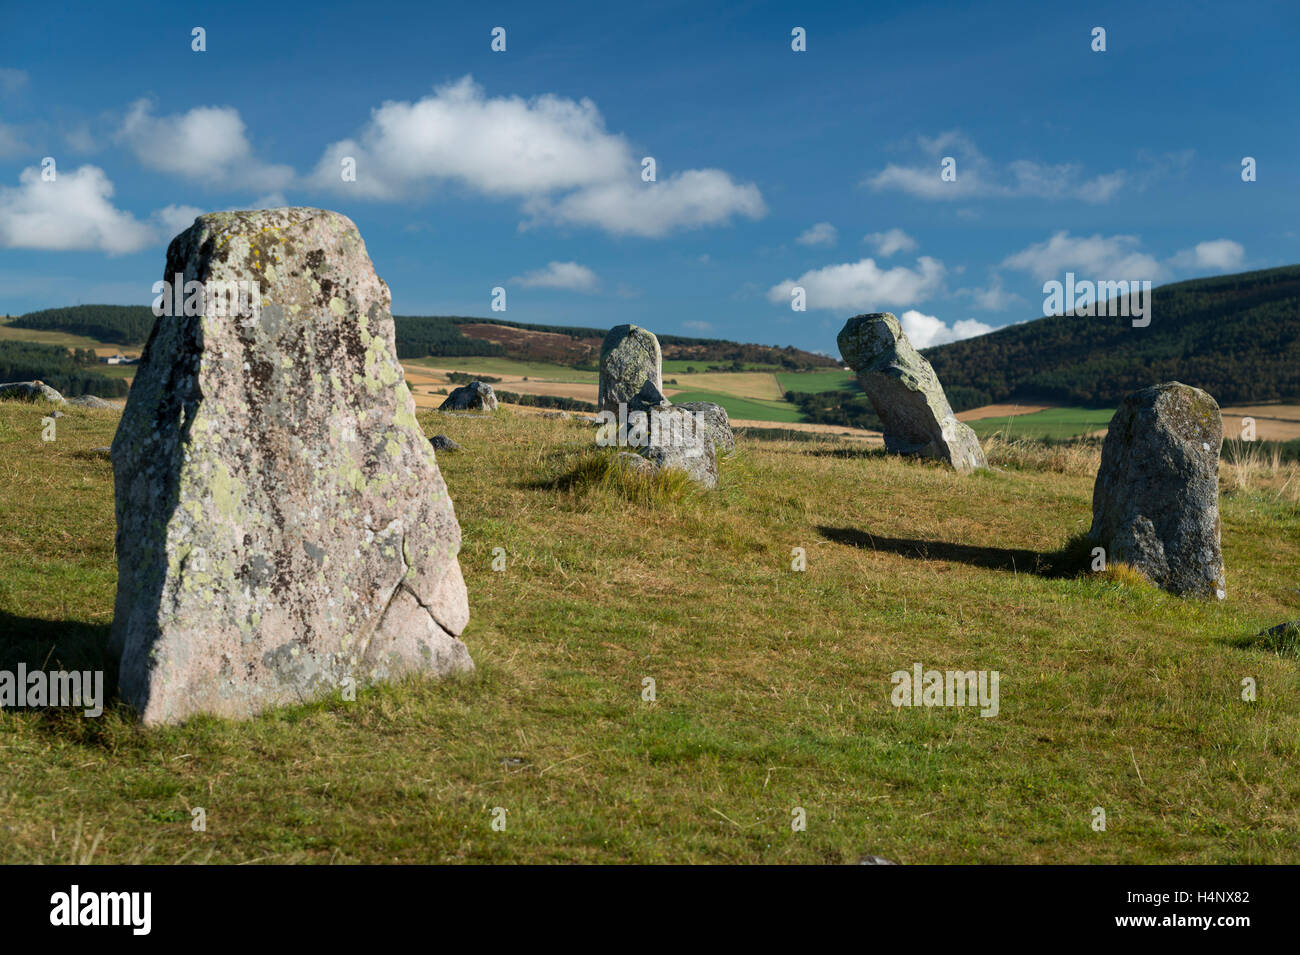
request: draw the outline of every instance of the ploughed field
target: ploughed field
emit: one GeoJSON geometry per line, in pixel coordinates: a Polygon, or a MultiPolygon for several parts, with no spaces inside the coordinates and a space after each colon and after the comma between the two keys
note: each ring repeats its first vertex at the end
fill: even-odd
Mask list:
{"type": "MultiPolygon", "coordinates": [[[[590,425],[504,410],[487,419],[420,412],[426,434],[445,433],[466,450],[437,456],[465,534],[461,557],[473,616],[464,637],[478,667],[473,678],[361,690],[356,697],[283,708],[243,724],[202,717],[181,727],[144,730],[116,703],[98,720],[65,711],[0,711],[0,862],[101,862],[851,862],[868,853],[903,862],[1294,862],[1300,855],[1300,664],[1294,644],[1272,649],[1247,644],[1260,628],[1300,617],[1300,478],[1272,472],[1244,489],[1224,475],[1221,516],[1229,595],[1222,603],[1179,600],[1120,575],[1061,575],[1057,548],[1088,526],[1096,449],[990,448],[997,470],[964,476],[831,437],[789,442],[741,434],[737,456],[721,461],[718,492],[696,492],[679,482],[630,486],[594,466],[590,425]],[[976,707],[892,707],[891,673],[923,668],[999,671],[998,715],[984,719],[976,707]],[[191,809],[205,809],[207,831],[191,831],[191,809]],[[1243,679],[1256,681],[1257,701],[1241,700],[1243,679]],[[795,808],[806,811],[807,831],[791,831],[795,808]],[[1106,831],[1093,831],[1094,806],[1106,810],[1106,831]],[[806,571],[791,570],[793,549],[804,548],[806,571]],[[491,828],[496,808],[507,809],[504,832],[491,828]],[[494,548],[505,548],[506,568],[493,571],[494,548]]],[[[66,408],[53,442],[41,442],[43,407],[0,402],[0,669],[100,667],[112,615],[115,580],[112,470],[106,456],[119,413],[66,408]]]]}

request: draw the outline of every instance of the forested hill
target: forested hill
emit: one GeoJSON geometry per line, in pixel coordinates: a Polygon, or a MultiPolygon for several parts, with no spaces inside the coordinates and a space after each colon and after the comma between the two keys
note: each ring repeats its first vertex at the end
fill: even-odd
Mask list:
{"type": "MultiPolygon", "coordinates": [[[[398,355],[403,358],[499,355],[518,359],[552,361],[569,365],[593,365],[598,362],[601,343],[608,329],[573,326],[531,324],[464,316],[395,316],[398,355]]],[[[114,344],[143,346],[156,318],[147,306],[81,305],[30,312],[10,321],[11,327],[66,332],[114,344]]],[[[672,335],[658,335],[665,357],[697,360],[703,362],[734,362],[771,364],[789,368],[837,367],[838,362],[833,358],[790,347],[769,346],[672,335]]]]}
{"type": "Polygon", "coordinates": [[[155,321],[152,311],[148,306],[99,305],[79,305],[70,307],[47,309],[24,314],[9,322],[10,327],[62,332],[84,336],[108,343],[124,345],[143,344],[147,339],[155,321]]]}
{"type": "Polygon", "coordinates": [[[975,338],[924,350],[943,383],[972,390],[971,400],[983,404],[1013,400],[1112,406],[1133,390],[1171,379],[1205,389],[1222,404],[1300,397],[1300,265],[1169,284],[1153,290],[1150,326],[1134,329],[1128,317],[1044,317],[975,338]]]}

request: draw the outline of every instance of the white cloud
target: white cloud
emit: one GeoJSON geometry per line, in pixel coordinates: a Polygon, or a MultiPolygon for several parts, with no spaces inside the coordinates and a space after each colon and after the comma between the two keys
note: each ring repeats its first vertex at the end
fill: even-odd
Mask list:
{"type": "Polygon", "coordinates": [[[413,193],[435,183],[457,185],[491,197],[523,199],[530,226],[544,221],[600,227],[614,234],[660,236],[678,229],[727,223],[734,214],[757,218],[767,212],[756,185],[735,183],[726,172],[714,169],[683,170],[652,183],[642,182],[639,158],[623,135],[608,133],[599,110],[589,98],[577,101],[549,94],[527,99],[518,96],[489,98],[469,75],[415,102],[389,101],[372,111],[370,120],[357,136],[328,145],[310,178],[317,187],[380,200],[408,200],[413,193]],[[356,160],[356,181],[344,182],[340,173],[346,157],[356,160]]]}
{"type": "Polygon", "coordinates": [[[796,240],[799,244],[811,246],[834,246],[838,240],[838,230],[831,222],[819,222],[803,232],[796,240]]]}
{"type": "Polygon", "coordinates": [[[593,270],[576,262],[562,262],[552,261],[543,269],[536,270],[509,280],[525,287],[560,289],[587,292],[594,292],[598,286],[598,277],[593,270]]]}
{"type": "Polygon", "coordinates": [[[994,330],[994,326],[972,319],[957,320],[953,325],[953,340],[961,340],[989,333],[994,330]]]}
{"type": "Polygon", "coordinates": [[[1244,247],[1237,242],[1227,239],[1219,239],[1199,243],[1192,248],[1180,251],[1170,259],[1170,266],[1182,270],[1197,269],[1206,269],[1222,271],[1230,271],[1239,269],[1244,259],[1244,247]]]}
{"type": "Polygon", "coordinates": [[[493,196],[533,195],[617,178],[633,160],[631,149],[623,137],[609,134],[594,103],[586,98],[578,102],[548,94],[527,101],[518,96],[489,99],[469,75],[416,102],[388,101],[375,110],[357,139],[348,139],[328,146],[313,175],[318,185],[353,191],[372,198],[397,199],[405,195],[410,186],[428,180],[450,180],[493,196]],[[357,182],[342,182],[340,160],[347,155],[357,160],[357,182]]]}
{"type": "Polygon", "coordinates": [[[710,322],[693,320],[682,321],[682,325],[686,330],[702,333],[712,332],[714,327],[710,322]]]}
{"type": "Polygon", "coordinates": [[[1000,168],[986,157],[964,133],[954,130],[932,138],[919,137],[919,146],[928,159],[911,165],[890,164],[864,182],[877,190],[898,190],[924,199],[945,200],[969,199],[978,197],[1015,198],[1076,199],[1091,202],[1106,202],[1127,182],[1125,170],[1118,170],[1086,179],[1078,163],[1046,164],[1027,159],[1015,160],[1000,168]],[[941,176],[941,159],[949,156],[955,159],[955,181],[942,181],[941,176]]]}
{"type": "Polygon", "coordinates": [[[1004,259],[1000,267],[1021,270],[1040,280],[1060,278],[1066,271],[1101,280],[1155,280],[1163,276],[1165,270],[1154,257],[1139,250],[1140,239],[1133,235],[1074,237],[1061,230],[1047,240],[1030,246],[1004,259]]]}
{"type": "Polygon", "coordinates": [[[872,244],[878,254],[884,257],[889,257],[899,252],[907,252],[914,251],[918,246],[917,241],[898,228],[892,228],[884,232],[877,232],[866,235],[863,241],[872,244]]]}
{"type": "Polygon", "coordinates": [[[166,235],[173,237],[189,228],[196,217],[203,214],[204,210],[193,206],[170,204],[154,213],[154,217],[166,235]]]}
{"type": "Polygon", "coordinates": [[[910,342],[919,349],[952,342],[984,334],[993,330],[993,326],[971,319],[966,319],[955,322],[951,328],[938,317],[924,314],[916,310],[907,310],[899,316],[900,323],[910,342]]]}
{"type": "Polygon", "coordinates": [[[976,307],[986,311],[1001,311],[1018,302],[1024,301],[1019,295],[1007,291],[1004,286],[1003,280],[1000,274],[994,273],[987,288],[976,287],[959,289],[955,294],[959,296],[968,296],[972,298],[976,307]]]}
{"type": "Polygon", "coordinates": [[[11,94],[25,87],[29,81],[29,75],[21,69],[9,68],[0,68],[0,92],[11,94]]]}
{"type": "Polygon", "coordinates": [[[281,189],[293,180],[293,171],[289,166],[267,164],[255,158],[238,110],[232,107],[196,107],[185,113],[159,117],[152,115],[153,104],[143,99],[132,104],[116,138],[128,145],[143,164],[151,168],[218,187],[242,187],[267,190],[281,189]]]}
{"type": "Polygon", "coordinates": [[[757,220],[767,212],[757,186],[736,184],[722,169],[685,170],[657,183],[646,184],[628,179],[590,186],[571,193],[553,202],[548,199],[533,200],[524,207],[532,216],[529,226],[547,220],[563,223],[597,226],[613,234],[657,238],[678,230],[725,224],[736,214],[757,220]]]}
{"type": "Polygon", "coordinates": [[[256,198],[247,205],[240,208],[249,210],[272,209],[284,207],[289,205],[283,192],[275,191],[256,198]]]}
{"type": "Polygon", "coordinates": [[[925,255],[917,260],[917,269],[900,266],[883,270],[869,257],[854,263],[837,264],[806,272],[797,279],[787,280],[772,287],[766,294],[770,302],[789,305],[792,290],[796,285],[804,288],[807,294],[807,305],[811,308],[837,310],[871,310],[880,306],[906,304],[925,300],[942,288],[945,270],[942,263],[925,255]]]}
{"type": "Polygon", "coordinates": [[[102,170],[92,165],[85,165],[72,172],[59,172],[55,181],[42,181],[40,167],[29,167],[21,172],[19,187],[0,187],[0,246],[48,250],[95,250],[114,255],[136,252],[156,240],[154,229],[112,205],[113,186],[102,170]]]}

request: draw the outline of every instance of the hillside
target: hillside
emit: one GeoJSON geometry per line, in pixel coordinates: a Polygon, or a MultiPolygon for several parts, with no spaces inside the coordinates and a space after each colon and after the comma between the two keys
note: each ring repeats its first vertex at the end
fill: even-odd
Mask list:
{"type": "Polygon", "coordinates": [[[143,344],[147,339],[155,320],[152,310],[145,306],[97,305],[80,305],[69,307],[46,309],[18,316],[7,323],[12,328],[48,331],[59,331],[120,345],[143,344]]]}
{"type": "MultiPolygon", "coordinates": [[[[741,439],[739,454],[722,462],[720,490],[708,495],[664,487],[651,500],[599,478],[585,425],[504,411],[485,419],[421,412],[425,432],[444,432],[467,450],[437,456],[465,536],[460,558],[472,607],[465,638],[478,668],[470,679],[440,684],[413,680],[235,722],[213,718],[146,733],[119,703],[92,721],[68,712],[0,709],[4,862],[604,862],[851,862],[870,852],[904,863],[1293,862],[1300,851],[1300,705],[1294,656],[1239,643],[1262,628],[1298,616],[1292,571],[1300,560],[1297,468],[1272,469],[1268,484],[1242,491],[1226,480],[1222,516],[1229,598],[1204,605],[1100,575],[1062,577],[1047,568],[1063,541],[1088,525],[1097,450],[989,448],[998,470],[969,477],[842,442],[741,439]],[[1000,714],[987,720],[968,707],[894,709],[890,673],[914,666],[1000,671],[1000,714]],[[1242,676],[1258,679],[1259,702],[1239,702],[1242,676]],[[490,810],[508,809],[509,830],[492,832],[490,810]],[[792,807],[807,810],[807,831],[791,832],[792,807]],[[192,807],[205,807],[207,832],[191,830],[192,807]],[[806,549],[806,571],[791,570],[791,548],[806,549]],[[1106,833],[1091,830],[1096,805],[1108,812],[1106,833]],[[495,547],[509,555],[504,571],[492,570],[495,547]],[[656,681],[655,701],[642,699],[646,678],[656,681]]],[[[115,592],[113,473],[106,454],[119,413],[69,408],[54,442],[42,443],[38,408],[0,401],[0,669],[103,666],[115,592]]]]}
{"type": "MultiPolygon", "coordinates": [[[[533,324],[463,316],[398,316],[394,317],[399,358],[408,359],[432,356],[500,356],[526,361],[545,361],[572,366],[595,366],[606,328],[533,324]]],[[[36,311],[9,320],[10,328],[69,333],[120,345],[144,345],[156,319],[148,306],[82,305],[36,311]]],[[[670,335],[658,335],[665,359],[689,359],[706,365],[763,364],[791,370],[837,367],[836,359],[794,348],[741,343],[722,339],[707,339],[670,335]]]]}
{"type": "Polygon", "coordinates": [[[1150,326],[1135,329],[1127,317],[1044,317],[971,339],[931,348],[923,352],[953,396],[955,409],[1011,400],[1113,406],[1130,392],[1164,380],[1178,380],[1207,390],[1221,405],[1300,397],[1300,265],[1281,268],[1199,279],[1154,288],[1150,326]]]}

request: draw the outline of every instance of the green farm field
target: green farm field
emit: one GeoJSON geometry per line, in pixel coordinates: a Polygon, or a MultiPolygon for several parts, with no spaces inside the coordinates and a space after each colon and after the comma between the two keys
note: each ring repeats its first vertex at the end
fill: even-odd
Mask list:
{"type": "Polygon", "coordinates": [[[1056,407],[1012,417],[1000,416],[977,419],[968,423],[982,439],[998,432],[1007,439],[1020,438],[1062,440],[1084,436],[1107,427],[1116,409],[1095,409],[1068,407],[1056,407]]]}

